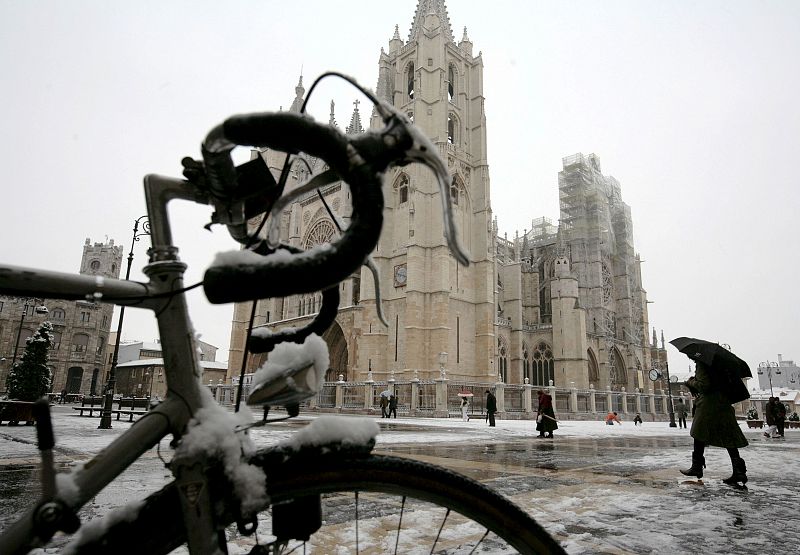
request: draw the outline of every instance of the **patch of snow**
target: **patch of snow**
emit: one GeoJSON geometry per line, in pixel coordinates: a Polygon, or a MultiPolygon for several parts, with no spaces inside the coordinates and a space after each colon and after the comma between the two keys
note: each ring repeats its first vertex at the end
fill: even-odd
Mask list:
{"type": "Polygon", "coordinates": [[[290,436],[290,438],[282,442],[281,445],[291,447],[297,450],[305,446],[321,446],[333,443],[340,443],[344,445],[368,445],[374,442],[380,431],[378,424],[372,418],[358,418],[339,416],[320,416],[307,426],[290,436]]]}
{"type": "Polygon", "coordinates": [[[80,491],[76,482],[77,475],[83,470],[84,463],[82,462],[77,464],[71,472],[67,473],[59,473],[55,475],[58,496],[66,503],[73,507],[78,505],[80,500],[80,491]]]}
{"type": "Polygon", "coordinates": [[[96,541],[103,536],[108,528],[119,522],[132,522],[137,518],[140,510],[144,505],[146,501],[142,500],[118,508],[111,511],[102,518],[92,520],[83,524],[79,529],[71,541],[61,551],[62,555],[72,555],[80,552],[81,548],[84,543],[96,541]]]}
{"type": "Polygon", "coordinates": [[[232,413],[217,405],[207,389],[201,387],[201,394],[204,398],[204,406],[198,410],[188,426],[188,432],[183,438],[175,453],[176,458],[186,457],[220,456],[226,476],[231,480],[236,496],[240,499],[242,514],[249,515],[265,506],[267,499],[265,473],[258,467],[247,463],[245,459],[256,450],[248,434],[234,434],[234,429],[238,426],[247,424],[253,420],[253,414],[246,408],[238,413],[232,413]]]}
{"type": "Polygon", "coordinates": [[[303,344],[285,342],[276,346],[263,366],[256,371],[253,377],[252,385],[254,389],[259,386],[277,379],[281,379],[287,369],[300,369],[313,362],[313,371],[308,371],[303,376],[299,375],[295,377],[305,377],[305,388],[315,393],[321,389],[325,373],[329,367],[329,358],[327,346],[323,339],[315,334],[311,334],[305,340],[303,344]]]}

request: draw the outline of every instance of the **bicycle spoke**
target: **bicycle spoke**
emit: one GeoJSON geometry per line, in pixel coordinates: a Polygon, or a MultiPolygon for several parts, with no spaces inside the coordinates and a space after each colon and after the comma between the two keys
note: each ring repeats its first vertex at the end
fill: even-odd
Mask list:
{"type": "Polygon", "coordinates": [[[445,514],[444,518],[435,538],[429,555],[433,555],[436,545],[441,535],[441,533],[450,514],[450,509],[448,508],[445,514]]]}
{"type": "Polygon", "coordinates": [[[355,531],[356,543],[356,554],[358,555],[359,551],[359,532],[358,527],[359,519],[358,510],[359,506],[358,502],[359,500],[359,496],[358,491],[355,491],[355,527],[356,533],[355,531]]]}
{"type": "Polygon", "coordinates": [[[470,553],[470,555],[475,552],[478,547],[488,535],[491,532],[488,528],[481,538],[476,544],[470,553]]]}
{"type": "Polygon", "coordinates": [[[394,554],[397,555],[401,528],[404,511],[405,507],[406,498],[405,494],[402,498],[399,520],[398,524],[396,542],[394,554]]]}

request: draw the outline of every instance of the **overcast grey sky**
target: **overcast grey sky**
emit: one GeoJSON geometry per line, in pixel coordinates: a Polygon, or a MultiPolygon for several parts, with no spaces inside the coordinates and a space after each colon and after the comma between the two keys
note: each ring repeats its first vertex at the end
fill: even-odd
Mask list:
{"type": "MultiPolygon", "coordinates": [[[[651,323],[669,339],[684,334],[727,343],[755,369],[760,361],[800,357],[800,297],[796,215],[800,202],[796,161],[800,146],[800,65],[800,1],[659,1],[547,2],[496,0],[488,2],[450,0],[447,5],[455,37],[460,38],[466,25],[476,53],[482,50],[492,202],[501,230],[512,236],[540,215],[558,220],[557,176],[563,155],[597,152],[605,174],[616,176],[633,214],[635,249],[642,255],[644,288],[648,291],[651,323]]],[[[289,108],[302,66],[306,87],[324,70],[339,70],[374,88],[380,47],[387,48],[396,23],[406,39],[417,1],[180,1],[0,0],[0,122],[0,166],[3,170],[0,261],[77,272],[83,240],[112,238],[128,252],[133,220],[145,212],[140,179],[147,173],[179,175],[182,156],[197,156],[204,133],[231,113],[289,108]]],[[[217,250],[235,248],[222,229],[203,231],[209,208],[185,206],[173,210],[183,260],[190,264],[187,284],[197,281],[217,250]]],[[[198,290],[191,297],[195,328],[227,358],[232,307],[210,307],[198,290]]],[[[331,84],[317,91],[310,112],[327,122],[330,99],[336,100],[336,119],[343,128],[349,121],[355,93],[331,84]]],[[[141,311],[127,310],[123,338],[151,340],[157,336],[153,317],[141,311]]],[[[147,244],[137,244],[132,279],[140,279],[147,244]]],[[[688,359],[670,349],[672,372],[688,371],[688,359]]]]}

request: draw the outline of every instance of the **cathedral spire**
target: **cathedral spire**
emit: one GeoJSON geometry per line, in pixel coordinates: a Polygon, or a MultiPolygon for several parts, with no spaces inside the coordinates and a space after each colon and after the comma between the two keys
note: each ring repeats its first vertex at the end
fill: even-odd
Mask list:
{"type": "Polygon", "coordinates": [[[299,113],[303,104],[305,90],[302,81],[303,81],[302,68],[301,70],[299,81],[295,89],[296,96],[291,105],[290,110],[292,112],[297,112],[299,113]]]}
{"type": "Polygon", "coordinates": [[[361,122],[360,113],[358,107],[360,102],[357,98],[353,103],[355,107],[352,115],[350,123],[346,129],[346,134],[356,134],[364,132],[361,122]]]}
{"type": "Polygon", "coordinates": [[[421,32],[427,16],[432,14],[438,17],[441,23],[442,29],[448,42],[455,42],[447,11],[444,0],[419,0],[417,6],[409,35],[409,41],[417,40],[421,32]]]}
{"type": "Polygon", "coordinates": [[[334,100],[331,100],[330,107],[330,112],[329,125],[332,127],[338,127],[337,123],[335,119],[335,104],[334,100]]]}

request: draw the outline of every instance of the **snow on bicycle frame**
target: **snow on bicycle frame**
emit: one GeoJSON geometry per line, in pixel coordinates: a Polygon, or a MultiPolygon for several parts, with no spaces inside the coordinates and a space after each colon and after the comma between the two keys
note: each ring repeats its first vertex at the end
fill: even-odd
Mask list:
{"type": "MultiPolygon", "coordinates": [[[[195,334],[188,315],[183,277],[186,267],[173,244],[167,206],[173,199],[215,205],[212,222],[226,224],[233,238],[247,245],[257,258],[225,260],[224,256],[207,270],[203,284],[208,300],[217,303],[245,301],[324,290],[326,318],[335,317],[338,295],[334,286],[364,264],[377,242],[382,223],[382,177],[388,167],[420,161],[432,169],[440,185],[446,241],[457,260],[467,266],[469,258],[456,239],[448,190],[451,178],[434,145],[401,114],[362,89],[373,100],[385,124],[383,129],[348,137],[303,115],[281,113],[234,116],[212,131],[203,146],[204,163],[184,161],[186,179],[149,175],[143,179],[152,245],[144,272],[149,279],[147,283],[0,265],[0,292],[11,295],[102,302],[152,310],[157,318],[164,360],[167,397],[81,468],[57,481],[62,485],[3,532],[0,542],[9,553],[24,553],[47,542],[57,530],[74,531],[77,511],[170,432],[180,455],[180,441],[190,429],[204,426],[204,419],[220,418],[207,391],[199,383],[202,373],[196,351],[195,334]],[[354,203],[351,223],[337,243],[311,253],[300,253],[291,247],[253,238],[247,234],[247,220],[261,212],[274,210],[282,191],[268,171],[234,168],[229,152],[237,145],[269,147],[293,154],[302,151],[324,159],[330,170],[312,178],[315,188],[341,179],[350,186],[354,203]],[[289,258],[273,255],[276,251],[288,251],[289,258]]],[[[188,449],[184,456],[174,458],[173,467],[191,553],[219,553],[211,504],[202,463],[210,449],[188,449]]],[[[307,386],[288,392],[280,384],[296,377],[277,369],[266,374],[263,385],[275,389],[264,393],[264,403],[300,399],[314,394],[321,380],[320,372],[305,376],[307,386]]],[[[310,334],[327,326],[320,317],[305,329],[250,339],[267,352],[283,341],[303,342],[310,334]]],[[[244,489],[259,479],[242,470],[243,450],[240,443],[224,448],[225,465],[244,489]]],[[[126,511],[125,518],[136,518],[135,507],[126,511]]],[[[254,505],[260,503],[261,491],[256,491],[254,505]]]]}

